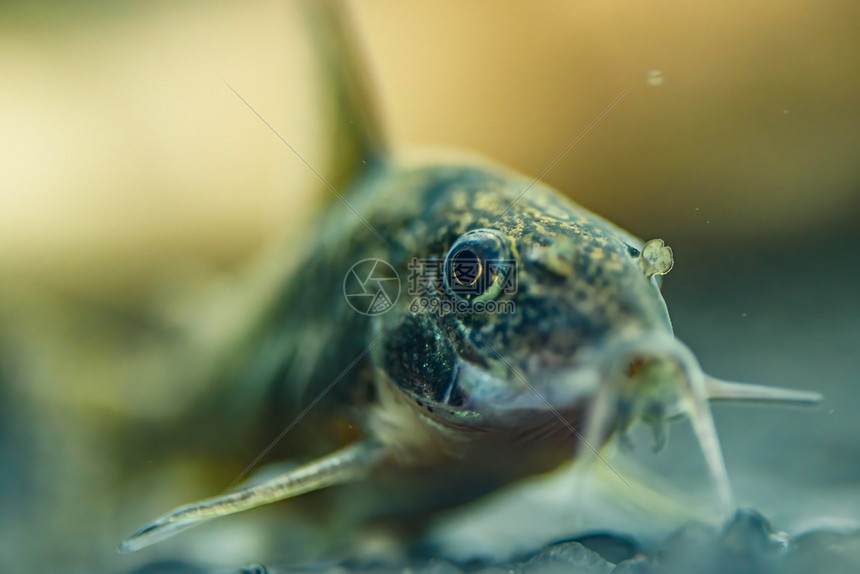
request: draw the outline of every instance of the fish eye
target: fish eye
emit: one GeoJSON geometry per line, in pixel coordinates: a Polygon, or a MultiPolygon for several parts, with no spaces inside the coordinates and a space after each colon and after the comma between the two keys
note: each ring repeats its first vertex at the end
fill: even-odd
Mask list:
{"type": "Polygon", "coordinates": [[[471,287],[480,279],[483,269],[482,261],[474,251],[468,248],[464,248],[451,256],[451,275],[457,286],[464,287],[471,287]]]}
{"type": "Polygon", "coordinates": [[[484,301],[498,297],[512,278],[512,272],[515,273],[515,262],[511,260],[504,237],[496,231],[487,229],[479,229],[464,234],[453,244],[446,257],[444,265],[445,284],[450,293],[456,297],[471,302],[484,301]]]}

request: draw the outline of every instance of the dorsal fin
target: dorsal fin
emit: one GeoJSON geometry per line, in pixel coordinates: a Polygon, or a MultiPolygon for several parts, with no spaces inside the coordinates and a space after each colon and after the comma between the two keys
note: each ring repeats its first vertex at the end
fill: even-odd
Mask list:
{"type": "Polygon", "coordinates": [[[319,55],[323,79],[323,92],[331,94],[333,110],[329,115],[333,135],[334,165],[328,180],[340,191],[357,175],[383,158],[387,148],[384,133],[373,98],[369,70],[357,37],[352,17],[345,2],[312,0],[305,2],[311,33],[319,55]]]}

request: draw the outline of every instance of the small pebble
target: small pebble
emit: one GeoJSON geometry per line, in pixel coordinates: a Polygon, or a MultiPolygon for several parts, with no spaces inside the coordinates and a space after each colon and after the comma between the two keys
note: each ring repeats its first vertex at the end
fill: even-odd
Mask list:
{"type": "Polygon", "coordinates": [[[523,565],[523,569],[526,574],[569,574],[573,572],[580,574],[608,574],[612,571],[614,566],[599,555],[577,542],[567,542],[551,546],[529,560],[523,565]]]}

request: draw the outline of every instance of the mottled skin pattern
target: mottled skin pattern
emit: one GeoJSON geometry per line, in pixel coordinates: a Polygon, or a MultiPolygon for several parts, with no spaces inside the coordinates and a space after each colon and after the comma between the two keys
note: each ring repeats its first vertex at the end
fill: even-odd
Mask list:
{"type": "Polygon", "coordinates": [[[302,456],[313,460],[264,482],[177,508],[147,525],[120,546],[124,553],[142,548],[208,519],[356,480],[367,490],[333,506],[342,522],[346,512],[405,516],[413,534],[436,509],[466,502],[516,479],[552,469],[575,454],[592,455],[612,434],[623,433],[636,419],[651,425],[658,445],[664,441],[667,418],[688,413],[725,511],[733,507],[731,491],[708,400],[713,397],[813,402],[818,395],[720,381],[706,376],[690,351],[675,339],[656,277],[672,269],[672,252],[658,239],[645,244],[538,183],[493,166],[444,163],[400,167],[380,162],[363,174],[321,222],[310,258],[278,300],[278,307],[253,340],[260,355],[245,378],[240,392],[259,399],[260,389],[268,389],[263,416],[277,442],[287,435],[277,458],[302,456]],[[410,288],[376,317],[360,313],[348,303],[347,286],[362,284],[350,272],[357,262],[384,260],[410,288]],[[415,261],[441,262],[442,280],[410,281],[415,261]],[[514,262],[518,272],[516,290],[509,287],[499,260],[514,262]],[[501,313],[475,312],[487,301],[513,307],[501,313]],[[410,290],[417,289],[430,305],[416,305],[410,290]]]}
{"type": "MultiPolygon", "coordinates": [[[[321,223],[315,251],[283,297],[262,361],[274,395],[269,405],[279,425],[321,394],[343,371],[348,371],[313,410],[313,421],[323,421],[337,413],[350,412],[366,430],[393,444],[405,460],[431,465],[446,457],[483,465],[498,452],[514,452],[522,442],[543,464],[553,465],[570,456],[577,444],[568,431],[545,407],[505,411],[506,403],[535,394],[522,379],[551,401],[555,391],[552,373],[577,365],[582,353],[600,348],[606,339],[628,330],[672,332],[669,319],[656,279],[647,277],[637,263],[642,242],[538,182],[522,195],[534,181],[499,167],[430,164],[404,168],[380,167],[372,170],[345,194],[351,206],[369,225],[342,204],[335,204],[321,223]],[[514,314],[457,314],[414,313],[409,309],[413,298],[405,292],[412,258],[444,260],[451,246],[465,233],[477,229],[494,229],[504,241],[508,256],[518,262],[518,291],[500,297],[514,301],[514,314]],[[402,280],[402,293],[394,308],[375,318],[355,313],[343,296],[343,279],[352,264],[371,257],[390,262],[402,280]],[[552,436],[566,441],[567,448],[558,449],[558,441],[542,440],[552,436]],[[534,444],[554,450],[557,456],[549,456],[534,444]],[[384,244],[370,227],[386,240],[384,244]]],[[[580,424],[585,403],[556,405],[574,425],[580,424]]],[[[444,289],[432,295],[441,299],[454,297],[444,289]]],[[[522,475],[534,470],[523,463],[522,475]]]]}

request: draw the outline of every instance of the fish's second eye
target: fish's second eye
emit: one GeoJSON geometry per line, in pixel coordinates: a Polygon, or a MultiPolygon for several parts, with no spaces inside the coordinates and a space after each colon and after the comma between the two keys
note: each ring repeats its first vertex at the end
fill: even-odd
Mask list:
{"type": "Polygon", "coordinates": [[[510,259],[506,240],[498,231],[486,229],[480,229],[466,233],[456,241],[446,256],[444,268],[445,284],[451,294],[461,299],[471,302],[486,300],[497,297],[501,293],[506,282],[513,277],[515,280],[515,262],[510,259]]]}

